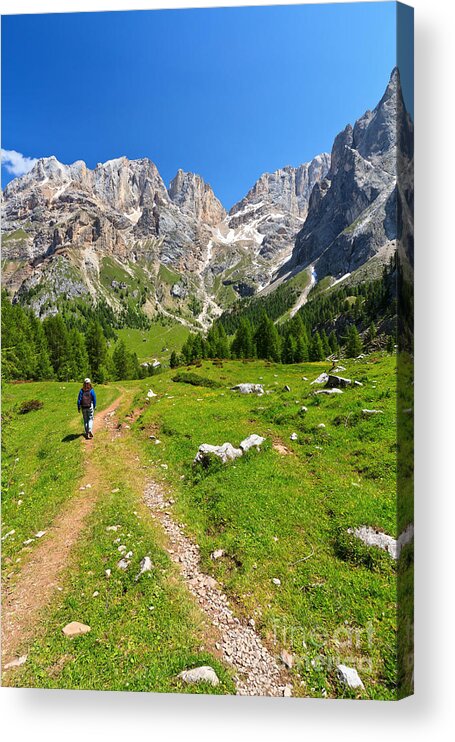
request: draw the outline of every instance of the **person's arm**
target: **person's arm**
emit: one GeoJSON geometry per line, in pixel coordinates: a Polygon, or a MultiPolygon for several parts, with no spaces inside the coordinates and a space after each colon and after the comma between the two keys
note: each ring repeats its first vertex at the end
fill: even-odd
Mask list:
{"type": "Polygon", "coordinates": [[[81,404],[82,398],[82,389],[79,391],[77,403],[78,411],[79,413],[80,411],[81,404]]]}
{"type": "Polygon", "coordinates": [[[95,410],[96,407],[96,395],[94,389],[91,389],[91,394],[93,402],[93,406],[95,410]]]}

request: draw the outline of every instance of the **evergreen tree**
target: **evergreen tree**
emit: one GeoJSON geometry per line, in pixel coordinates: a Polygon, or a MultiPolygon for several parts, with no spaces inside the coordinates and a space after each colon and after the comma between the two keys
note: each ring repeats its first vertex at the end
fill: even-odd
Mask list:
{"type": "Polygon", "coordinates": [[[322,343],[321,338],[317,330],[313,335],[310,345],[309,352],[309,361],[318,361],[324,359],[324,349],[322,343]]]}
{"type": "Polygon", "coordinates": [[[173,350],[170,357],[170,368],[174,369],[178,367],[179,365],[179,360],[177,352],[173,350]]]}
{"type": "Polygon", "coordinates": [[[54,375],[53,367],[50,360],[47,339],[41,321],[32,315],[30,318],[30,326],[34,342],[35,360],[33,374],[33,378],[38,381],[43,380],[52,379],[54,375]]]}
{"type": "Polygon", "coordinates": [[[241,321],[234,337],[231,347],[231,352],[234,358],[254,358],[253,341],[253,335],[251,325],[248,319],[244,318],[241,321]]]}
{"type": "Polygon", "coordinates": [[[346,352],[348,357],[357,357],[361,352],[363,347],[361,338],[355,325],[350,325],[347,333],[346,352]]]}
{"type": "Polygon", "coordinates": [[[336,354],[339,352],[339,346],[336,334],[334,330],[332,330],[329,336],[328,340],[331,352],[331,353],[336,354]]]}
{"type": "Polygon", "coordinates": [[[123,340],[119,340],[115,345],[112,356],[115,378],[117,380],[125,380],[131,377],[131,372],[129,355],[127,351],[126,346],[123,340]]]}
{"type": "Polygon", "coordinates": [[[321,332],[321,340],[324,352],[324,356],[326,357],[330,355],[331,353],[331,348],[328,339],[327,335],[324,329],[321,332]]]}
{"type": "Polygon", "coordinates": [[[43,326],[46,336],[50,359],[54,370],[55,375],[59,381],[67,381],[74,378],[73,360],[68,331],[61,315],[57,315],[44,319],[43,326]]]}
{"type": "Polygon", "coordinates": [[[369,340],[370,342],[376,338],[377,334],[377,330],[374,321],[372,321],[370,325],[368,334],[369,336],[369,340]]]}
{"type": "Polygon", "coordinates": [[[107,375],[105,365],[107,358],[107,344],[103,332],[101,324],[97,321],[92,321],[87,328],[85,336],[86,347],[89,361],[91,376],[94,381],[99,383],[103,383],[107,375]]]}
{"type": "Polygon", "coordinates": [[[395,351],[395,340],[393,336],[389,335],[387,338],[387,342],[386,349],[388,353],[394,353],[395,351]]]}

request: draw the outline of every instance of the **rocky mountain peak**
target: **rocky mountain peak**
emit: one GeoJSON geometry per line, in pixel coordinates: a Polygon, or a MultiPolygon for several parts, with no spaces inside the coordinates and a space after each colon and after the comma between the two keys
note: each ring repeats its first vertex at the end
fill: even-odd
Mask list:
{"type": "Polygon", "coordinates": [[[216,226],[226,215],[225,209],[215,195],[210,185],[206,183],[200,175],[185,171],[179,169],[170,184],[168,192],[172,202],[178,205],[183,212],[191,215],[198,220],[203,222],[211,226],[216,226]]]}

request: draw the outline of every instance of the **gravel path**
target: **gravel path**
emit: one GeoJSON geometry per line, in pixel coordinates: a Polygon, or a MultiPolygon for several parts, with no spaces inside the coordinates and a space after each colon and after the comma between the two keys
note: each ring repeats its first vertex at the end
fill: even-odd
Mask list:
{"type": "Polygon", "coordinates": [[[291,696],[291,686],[287,684],[284,668],[280,668],[275,660],[252,627],[243,625],[230,609],[227,598],[214,578],[203,573],[200,569],[199,547],[183,534],[181,526],[174,522],[169,512],[171,505],[160,486],[153,481],[145,492],[145,502],[165,530],[171,545],[168,550],[173,560],[178,563],[185,581],[190,591],[196,598],[201,608],[221,634],[221,650],[225,661],[234,667],[237,672],[235,678],[237,695],[249,696],[256,695],[277,696],[291,696]]]}

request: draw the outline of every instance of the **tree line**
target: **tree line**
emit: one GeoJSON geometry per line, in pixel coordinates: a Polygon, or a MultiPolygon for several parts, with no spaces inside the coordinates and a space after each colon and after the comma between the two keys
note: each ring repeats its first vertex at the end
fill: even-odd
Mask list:
{"type": "Polygon", "coordinates": [[[24,308],[18,303],[12,304],[4,290],[1,297],[2,318],[2,371],[4,380],[52,380],[65,381],[80,380],[89,375],[97,383],[112,380],[142,378],[150,374],[149,368],[140,365],[136,354],[128,351],[123,340],[118,340],[111,326],[103,327],[102,321],[93,314],[87,319],[82,331],[75,325],[74,314],[66,315],[58,313],[41,321],[29,310],[24,308]]]}

